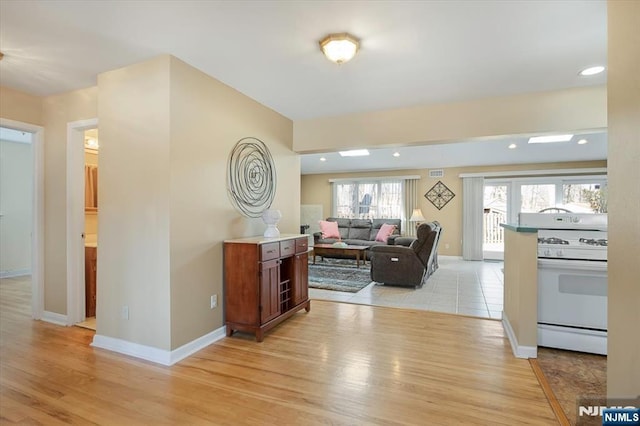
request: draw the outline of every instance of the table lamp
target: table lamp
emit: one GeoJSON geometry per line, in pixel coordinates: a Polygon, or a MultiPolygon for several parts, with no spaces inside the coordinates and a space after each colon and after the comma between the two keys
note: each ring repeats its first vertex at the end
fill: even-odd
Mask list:
{"type": "Polygon", "coordinates": [[[426,221],[421,210],[422,209],[417,208],[413,210],[412,214],[409,220],[410,222],[414,222],[416,230],[417,230],[417,228],[420,224],[421,223],[426,221]]]}

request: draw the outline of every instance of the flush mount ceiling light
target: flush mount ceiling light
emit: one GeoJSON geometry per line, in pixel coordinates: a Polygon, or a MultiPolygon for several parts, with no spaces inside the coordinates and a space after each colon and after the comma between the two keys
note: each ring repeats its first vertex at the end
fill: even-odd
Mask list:
{"type": "Polygon", "coordinates": [[[584,139],[580,139],[577,143],[581,145],[589,143],[588,142],[588,140],[584,139]]]}
{"type": "Polygon", "coordinates": [[[326,160],[326,158],[325,157],[321,157],[319,160],[322,162],[325,162],[326,160]]]}
{"type": "Polygon", "coordinates": [[[591,67],[581,70],[583,71],[580,71],[579,75],[584,76],[590,76],[598,74],[604,71],[605,67],[603,66],[593,66],[595,67],[591,67]]]}
{"type": "Polygon", "coordinates": [[[557,135],[543,136],[531,137],[528,142],[529,144],[540,143],[547,143],[566,142],[571,140],[574,134],[564,134],[562,135],[557,135]]]}
{"type": "Polygon", "coordinates": [[[359,40],[353,36],[347,33],[338,33],[334,34],[330,34],[320,41],[319,44],[322,51],[328,59],[339,64],[345,63],[353,58],[358,50],[359,46],[359,40]]]}
{"type": "Polygon", "coordinates": [[[341,151],[338,153],[343,157],[349,157],[366,156],[370,155],[369,151],[366,149],[355,149],[357,150],[341,151]]]}
{"type": "Polygon", "coordinates": [[[394,152],[393,155],[395,157],[399,157],[400,155],[400,153],[398,152],[394,152]]]}
{"type": "Polygon", "coordinates": [[[514,149],[518,146],[514,143],[512,143],[507,147],[510,149],[514,149]]]}

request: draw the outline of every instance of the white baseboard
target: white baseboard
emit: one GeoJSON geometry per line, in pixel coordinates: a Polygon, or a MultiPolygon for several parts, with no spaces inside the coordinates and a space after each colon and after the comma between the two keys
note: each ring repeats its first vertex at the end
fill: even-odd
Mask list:
{"type": "Polygon", "coordinates": [[[512,327],[505,312],[502,312],[503,317],[502,321],[503,327],[506,333],[511,345],[512,351],[515,357],[520,358],[537,358],[537,346],[527,346],[519,345],[516,337],[512,327]]]}
{"type": "Polygon", "coordinates": [[[0,271],[0,278],[8,278],[29,275],[32,273],[30,268],[25,268],[27,269],[7,270],[0,271]]]}
{"type": "Polygon", "coordinates": [[[62,314],[52,312],[48,311],[44,311],[42,314],[41,320],[47,322],[63,326],[68,326],[67,320],[67,316],[62,314]]]}
{"type": "Polygon", "coordinates": [[[168,366],[172,365],[187,357],[201,349],[221,339],[226,336],[226,327],[223,326],[215,330],[188,343],[172,351],[164,350],[119,339],[95,334],[91,346],[116,352],[168,366]]]}
{"type": "Polygon", "coordinates": [[[191,355],[196,352],[213,343],[226,337],[226,327],[223,326],[186,344],[170,352],[171,364],[172,365],[191,355]]]}

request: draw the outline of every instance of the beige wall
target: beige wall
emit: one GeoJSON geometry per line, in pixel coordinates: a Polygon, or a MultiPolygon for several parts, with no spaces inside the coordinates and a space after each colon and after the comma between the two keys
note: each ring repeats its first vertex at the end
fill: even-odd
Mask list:
{"type": "Polygon", "coordinates": [[[506,171],[513,171],[513,176],[518,176],[518,171],[533,170],[544,170],[576,168],[593,168],[606,167],[606,161],[592,161],[586,162],[488,166],[453,168],[444,168],[444,178],[429,178],[427,169],[418,169],[377,172],[367,172],[305,175],[301,176],[301,204],[321,204],[326,217],[331,215],[331,187],[328,179],[335,178],[346,178],[417,175],[421,176],[418,186],[420,203],[417,207],[421,208],[425,218],[429,221],[436,220],[440,222],[443,228],[439,249],[440,254],[445,255],[462,256],[462,179],[458,176],[463,173],[472,173],[506,171]],[[423,195],[440,180],[456,195],[453,199],[440,210],[431,204],[423,195]]]}
{"type": "Polygon", "coordinates": [[[608,147],[609,173],[609,210],[608,285],[608,329],[607,393],[611,397],[637,397],[640,393],[640,334],[637,329],[640,324],[640,269],[639,255],[640,251],[640,50],[640,32],[637,27],[640,22],[640,1],[612,1],[608,3],[608,67],[609,143],[608,147]]]}
{"type": "Polygon", "coordinates": [[[300,168],[298,155],[292,152],[292,125],[291,121],[183,62],[171,57],[171,100],[170,201],[171,329],[171,348],[176,348],[223,325],[223,271],[222,252],[224,239],[260,235],[264,232],[265,226],[261,219],[245,219],[233,208],[227,195],[226,182],[227,159],[235,143],[243,137],[252,136],[264,141],[273,156],[277,170],[277,193],[272,207],[282,210],[283,218],[279,225],[281,232],[299,232],[299,184],[300,168]],[[219,301],[218,309],[210,310],[210,297],[216,293],[219,301]]]}
{"type": "Polygon", "coordinates": [[[606,86],[599,86],[470,101],[446,104],[430,105],[298,121],[294,122],[294,148],[296,152],[303,153],[342,150],[349,148],[417,144],[507,135],[605,128],[607,124],[606,86]]]}
{"type": "Polygon", "coordinates": [[[167,350],[174,349],[223,326],[222,243],[224,239],[263,234],[264,226],[261,220],[243,218],[231,205],[226,192],[226,163],[230,150],[239,139],[248,136],[258,137],[268,145],[277,167],[278,185],[273,207],[282,210],[283,219],[279,226],[282,232],[295,232],[299,225],[300,168],[298,155],[292,152],[292,122],[172,56],[162,56],[146,62],[99,75],[100,163],[100,215],[98,239],[100,249],[98,275],[98,334],[167,350]],[[129,306],[130,319],[122,319],[119,314],[123,305],[129,306]],[[210,310],[210,297],[218,294],[219,308],[210,310]]]}
{"type": "Polygon", "coordinates": [[[0,212],[2,216],[0,220],[0,276],[15,273],[28,273],[31,269],[31,239],[32,221],[33,169],[31,144],[0,140],[0,212]]]}
{"type": "Polygon", "coordinates": [[[98,101],[101,148],[100,153],[100,177],[98,181],[100,218],[98,225],[97,312],[97,334],[164,349],[170,349],[170,259],[169,255],[170,161],[170,60],[167,55],[145,62],[98,75],[98,101]],[[122,318],[121,312],[125,305],[129,310],[129,319],[122,318]]]}
{"type": "Polygon", "coordinates": [[[67,195],[66,190],[66,158],[67,124],[73,121],[97,118],[97,88],[94,87],[44,98],[43,103],[43,124],[45,128],[44,136],[45,166],[45,272],[45,302],[44,307],[46,311],[62,314],[66,314],[67,310],[66,303],[67,275],[66,266],[66,217],[67,213],[66,204],[67,195]]]}
{"type": "Polygon", "coordinates": [[[42,98],[34,96],[6,87],[0,86],[0,117],[17,121],[38,125],[43,125],[43,109],[42,98]]]}

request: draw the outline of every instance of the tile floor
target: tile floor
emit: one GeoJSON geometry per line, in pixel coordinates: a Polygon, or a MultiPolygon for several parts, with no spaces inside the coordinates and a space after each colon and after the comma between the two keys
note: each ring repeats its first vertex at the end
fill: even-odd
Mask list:
{"type": "Polygon", "coordinates": [[[420,289],[381,285],[374,282],[356,293],[350,293],[309,288],[310,298],[314,299],[331,300],[360,304],[409,308],[467,315],[486,318],[501,319],[503,306],[503,262],[479,261],[464,261],[460,257],[439,256],[439,268],[420,289]]]}

